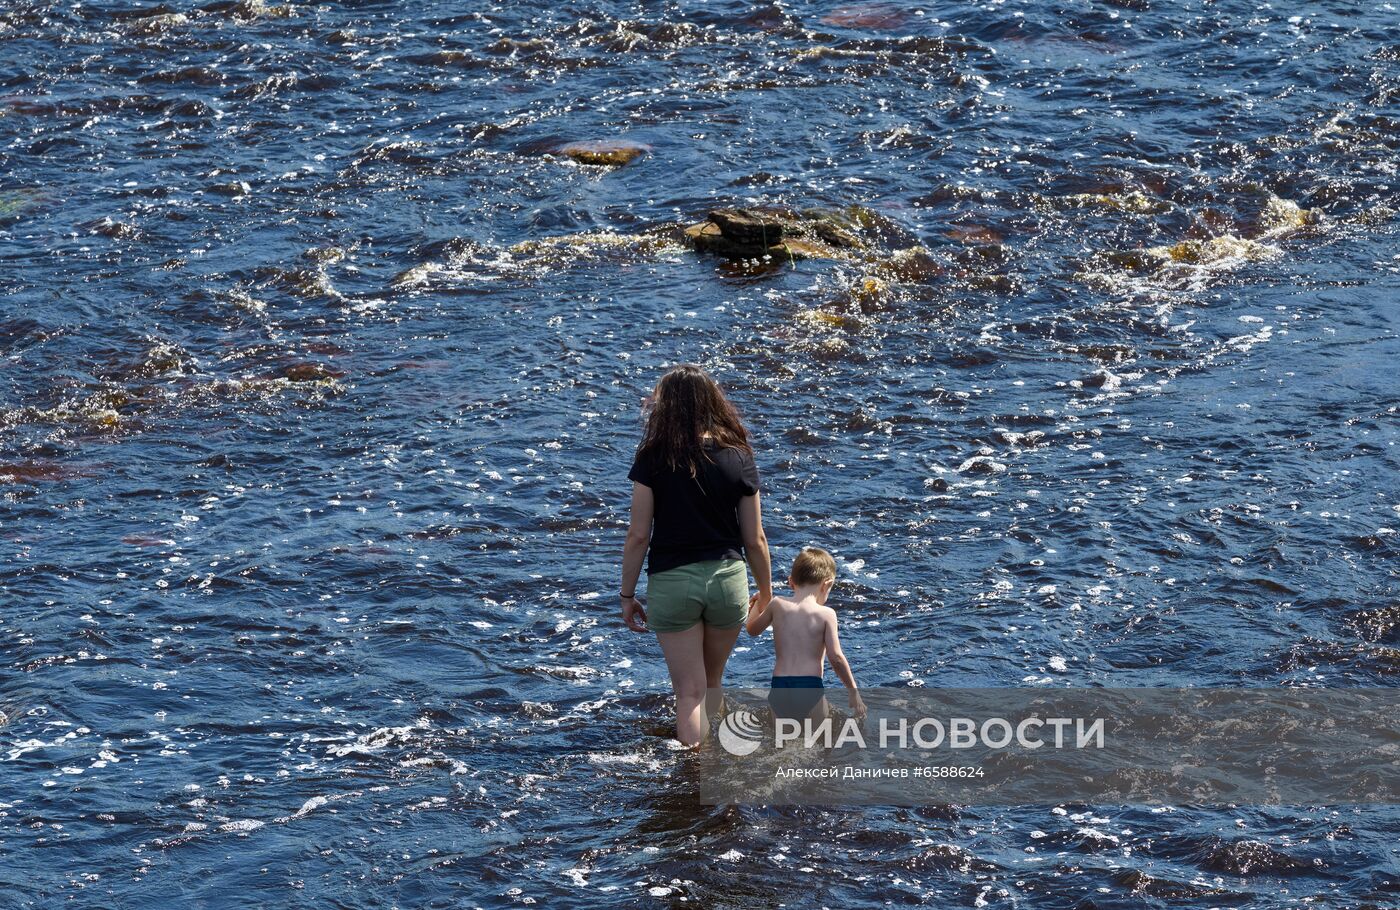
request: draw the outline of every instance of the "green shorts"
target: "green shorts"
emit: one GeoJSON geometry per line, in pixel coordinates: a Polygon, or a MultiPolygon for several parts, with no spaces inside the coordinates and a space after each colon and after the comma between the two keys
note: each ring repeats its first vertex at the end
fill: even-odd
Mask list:
{"type": "Polygon", "coordinates": [[[678,632],[691,628],[699,621],[716,628],[729,629],[742,626],[747,618],[749,594],[745,561],[729,559],[692,563],[649,576],[646,594],[647,625],[654,632],[678,632]]]}

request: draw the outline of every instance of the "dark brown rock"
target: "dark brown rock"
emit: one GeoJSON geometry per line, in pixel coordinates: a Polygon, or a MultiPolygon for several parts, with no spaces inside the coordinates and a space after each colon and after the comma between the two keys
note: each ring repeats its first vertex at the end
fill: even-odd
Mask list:
{"type": "Polygon", "coordinates": [[[786,258],[786,252],[781,244],[767,245],[760,243],[747,243],[739,241],[725,235],[719,226],[711,220],[687,227],[685,234],[698,251],[711,253],[730,259],[752,259],[770,255],[786,258]]]}
{"type": "Polygon", "coordinates": [[[778,260],[819,259],[851,260],[870,248],[857,233],[859,226],[853,223],[849,225],[837,214],[818,209],[805,210],[720,208],[709,213],[709,220],[685,229],[685,238],[698,249],[734,260],[756,259],[766,257],[778,260]]]}
{"type": "Polygon", "coordinates": [[[319,363],[311,362],[302,362],[289,365],[278,371],[279,376],[292,382],[313,382],[333,380],[344,376],[346,372],[319,363]]]}
{"type": "Polygon", "coordinates": [[[717,225],[725,237],[735,242],[743,244],[757,244],[765,247],[777,245],[783,238],[785,225],[775,217],[744,209],[718,209],[709,213],[709,221],[717,225]]]}

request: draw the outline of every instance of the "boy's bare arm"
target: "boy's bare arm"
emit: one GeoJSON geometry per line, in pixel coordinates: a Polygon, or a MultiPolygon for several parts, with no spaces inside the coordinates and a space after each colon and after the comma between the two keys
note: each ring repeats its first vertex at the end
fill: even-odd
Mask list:
{"type": "Polygon", "coordinates": [[[834,614],[827,619],[825,634],[825,642],[827,657],[838,677],[848,689],[857,689],[857,685],[849,664],[840,645],[839,636],[837,629],[837,620],[834,614]]]}
{"type": "Polygon", "coordinates": [[[865,706],[858,693],[858,687],[849,663],[841,647],[837,627],[837,619],[834,613],[827,618],[825,638],[827,657],[833,669],[848,691],[853,712],[859,717],[865,716],[865,706]]]}
{"type": "Polygon", "coordinates": [[[770,598],[760,611],[757,603],[759,599],[756,594],[750,602],[749,613],[746,622],[746,630],[751,637],[756,637],[769,627],[773,618],[773,612],[780,598],[770,598]]]}

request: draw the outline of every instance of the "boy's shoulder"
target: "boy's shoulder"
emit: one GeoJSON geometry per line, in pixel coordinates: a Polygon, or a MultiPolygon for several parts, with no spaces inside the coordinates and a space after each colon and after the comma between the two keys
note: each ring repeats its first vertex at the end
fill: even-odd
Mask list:
{"type": "Polygon", "coordinates": [[[810,612],[835,622],[836,618],[836,611],[828,606],[816,604],[804,604],[790,598],[774,595],[770,602],[770,609],[776,612],[789,611],[810,612]]]}

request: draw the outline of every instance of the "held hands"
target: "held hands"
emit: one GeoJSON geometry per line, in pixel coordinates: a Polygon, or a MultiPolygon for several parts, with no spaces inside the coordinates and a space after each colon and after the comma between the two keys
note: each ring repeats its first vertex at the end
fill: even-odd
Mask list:
{"type": "Polygon", "coordinates": [[[773,597],[771,588],[764,588],[752,595],[749,602],[749,608],[750,614],[760,613],[766,608],[773,597]]]}
{"type": "Polygon", "coordinates": [[[627,628],[635,632],[642,633],[649,631],[645,625],[647,618],[644,606],[634,597],[620,597],[622,619],[627,628]]]}

